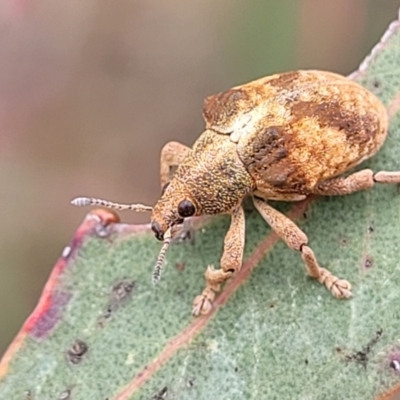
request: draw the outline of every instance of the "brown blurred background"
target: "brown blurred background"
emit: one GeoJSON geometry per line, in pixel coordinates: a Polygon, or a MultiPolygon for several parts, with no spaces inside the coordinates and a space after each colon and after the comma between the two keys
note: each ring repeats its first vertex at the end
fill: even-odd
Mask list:
{"type": "MultiPolygon", "coordinates": [[[[164,143],[173,139],[191,145],[203,128],[201,113],[203,97],[273,72],[302,68],[326,69],[346,74],[351,73],[380,37],[390,22],[396,18],[400,0],[241,0],[164,1],[156,0],[5,0],[0,2],[0,219],[0,355],[34,307],[53,265],[88,209],[78,209],[69,205],[70,199],[78,195],[91,195],[123,202],[154,203],[159,195],[159,152],[164,143]]],[[[120,215],[126,221],[145,221],[147,216],[125,213],[120,215]]]]}

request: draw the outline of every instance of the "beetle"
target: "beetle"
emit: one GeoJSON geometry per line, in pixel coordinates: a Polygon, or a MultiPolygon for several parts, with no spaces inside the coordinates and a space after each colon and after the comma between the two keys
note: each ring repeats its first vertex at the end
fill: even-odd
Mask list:
{"type": "Polygon", "coordinates": [[[152,211],[151,226],[156,238],[164,242],[153,277],[154,282],[158,280],[167,247],[186,218],[194,216],[224,214],[231,214],[231,223],[224,240],[224,246],[219,270],[209,265],[205,273],[206,287],[193,301],[193,315],[206,314],[211,310],[213,302],[223,283],[240,270],[242,263],[245,234],[245,217],[242,205],[244,198],[251,196],[256,208],[267,223],[290,248],[299,252],[304,262],[307,274],[326,286],[336,298],[348,298],[352,296],[350,282],[337,277],[327,269],[320,267],[306,235],[287,217],[270,206],[267,200],[288,201],[300,201],[311,195],[335,196],[349,194],[370,188],[377,183],[400,183],[400,171],[375,173],[369,169],[363,169],[343,177],[344,173],[375,154],[383,144],[388,131],[388,117],[385,107],[373,94],[352,80],[334,73],[314,70],[300,70],[268,76],[208,97],[204,101],[203,114],[207,127],[191,148],[176,142],[167,143],[162,149],[160,171],[162,194],[154,208],[139,204],[125,205],[92,198],[78,198],[72,201],[76,205],[95,205],[140,211],[152,211]]]}

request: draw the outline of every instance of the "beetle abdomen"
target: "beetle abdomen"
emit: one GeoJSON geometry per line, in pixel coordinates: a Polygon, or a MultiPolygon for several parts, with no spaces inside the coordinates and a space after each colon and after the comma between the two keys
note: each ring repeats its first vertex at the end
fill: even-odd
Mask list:
{"type": "Polygon", "coordinates": [[[316,184],[342,173],[375,154],[383,143],[387,132],[387,117],[385,108],[375,96],[356,83],[338,75],[319,71],[299,71],[261,79],[239,88],[260,99],[250,122],[252,130],[247,129],[240,137],[237,149],[240,158],[257,183],[273,187],[280,192],[310,193],[316,184]]]}

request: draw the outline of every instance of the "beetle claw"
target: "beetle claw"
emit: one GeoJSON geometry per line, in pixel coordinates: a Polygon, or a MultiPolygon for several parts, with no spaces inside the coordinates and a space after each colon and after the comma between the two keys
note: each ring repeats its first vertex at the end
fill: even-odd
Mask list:
{"type": "Polygon", "coordinates": [[[214,299],[216,294],[215,293],[210,287],[206,287],[201,295],[196,296],[196,297],[193,302],[192,315],[197,317],[201,314],[203,315],[207,314],[211,311],[213,304],[214,299]]]}
{"type": "Polygon", "coordinates": [[[333,296],[340,299],[345,298],[352,298],[351,285],[347,280],[340,279],[324,268],[320,268],[321,274],[318,281],[326,286],[333,296]]]}

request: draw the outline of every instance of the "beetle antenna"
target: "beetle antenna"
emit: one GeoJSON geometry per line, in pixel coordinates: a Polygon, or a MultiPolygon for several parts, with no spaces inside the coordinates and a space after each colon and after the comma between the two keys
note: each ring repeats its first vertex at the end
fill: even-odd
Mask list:
{"type": "Polygon", "coordinates": [[[172,236],[171,232],[171,228],[169,228],[166,232],[162,247],[159,254],[156,264],[154,268],[152,276],[152,280],[154,285],[157,284],[160,279],[162,271],[165,258],[166,252],[171,242],[172,236]]]}
{"type": "Polygon", "coordinates": [[[71,204],[78,206],[85,206],[89,205],[102,206],[107,208],[116,209],[121,211],[126,210],[130,210],[138,212],[145,212],[152,211],[152,207],[139,204],[124,204],[116,203],[109,201],[101,199],[85,197],[77,197],[71,201],[71,204]]]}

